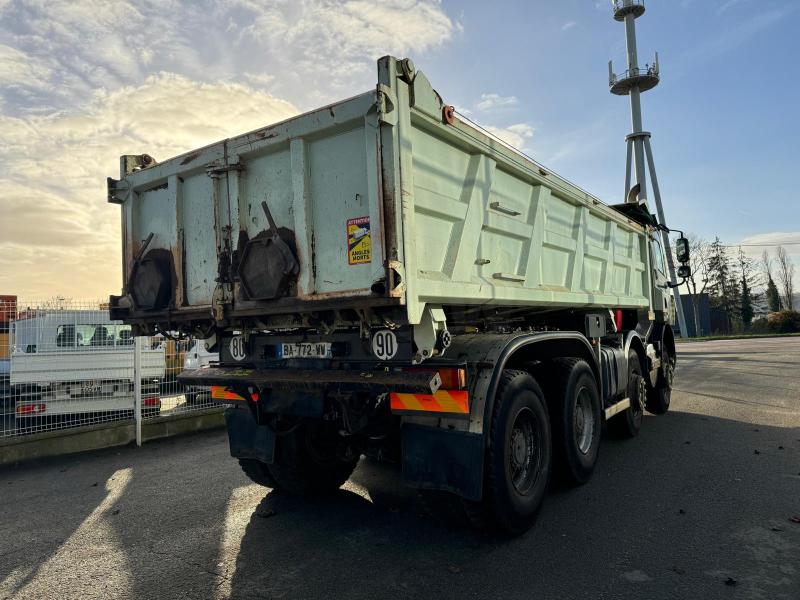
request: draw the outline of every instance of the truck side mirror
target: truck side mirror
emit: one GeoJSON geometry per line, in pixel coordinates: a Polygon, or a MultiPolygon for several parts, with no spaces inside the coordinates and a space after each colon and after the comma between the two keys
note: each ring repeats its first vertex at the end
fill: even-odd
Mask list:
{"type": "Polygon", "coordinates": [[[689,262],[690,254],[689,246],[689,242],[687,238],[682,236],[677,239],[675,248],[676,250],[676,255],[678,262],[683,263],[689,262]]]}
{"type": "Polygon", "coordinates": [[[678,267],[677,272],[678,277],[685,278],[683,279],[690,277],[691,275],[691,267],[685,264],[678,267]]]}

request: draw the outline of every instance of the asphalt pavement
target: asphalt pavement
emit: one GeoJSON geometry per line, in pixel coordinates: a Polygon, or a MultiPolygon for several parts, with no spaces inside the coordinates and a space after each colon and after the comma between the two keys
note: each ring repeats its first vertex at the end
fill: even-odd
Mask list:
{"type": "Polygon", "coordinates": [[[346,487],[326,501],[303,501],[249,483],[229,454],[224,430],[128,447],[20,465],[0,471],[0,598],[159,598],[365,598],[499,598],[800,599],[800,524],[790,519],[800,516],[800,337],[681,343],[672,406],[667,416],[646,416],[640,437],[630,441],[604,439],[595,476],[586,487],[551,490],[535,528],[516,540],[495,539],[430,517],[392,468],[364,460],[346,487]]]}

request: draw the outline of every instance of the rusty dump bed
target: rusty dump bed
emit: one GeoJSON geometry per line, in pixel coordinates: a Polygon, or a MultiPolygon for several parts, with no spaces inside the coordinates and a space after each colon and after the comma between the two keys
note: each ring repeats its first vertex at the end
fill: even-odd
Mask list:
{"type": "Polygon", "coordinates": [[[427,308],[486,304],[537,307],[584,306],[647,307],[648,274],[645,230],[632,220],[459,119],[409,61],[385,57],[378,62],[378,86],[364,94],[162,162],[145,155],[122,157],[120,180],[109,179],[109,201],[122,206],[124,293],[111,299],[112,316],[145,326],[204,329],[245,325],[274,326],[282,314],[285,326],[309,325],[320,311],[388,314],[393,322],[419,324],[427,308]]]}

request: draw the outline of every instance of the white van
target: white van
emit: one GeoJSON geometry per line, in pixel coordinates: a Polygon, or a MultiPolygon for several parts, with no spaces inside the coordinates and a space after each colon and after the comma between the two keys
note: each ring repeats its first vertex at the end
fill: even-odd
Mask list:
{"type": "MultiPolygon", "coordinates": [[[[129,325],[110,320],[107,310],[48,310],[35,312],[11,322],[10,387],[15,400],[15,414],[18,419],[64,415],[81,415],[101,412],[132,411],[134,407],[134,343],[129,325]]],[[[160,411],[158,381],[165,376],[165,351],[162,347],[142,349],[143,407],[151,414],[160,411]]]]}

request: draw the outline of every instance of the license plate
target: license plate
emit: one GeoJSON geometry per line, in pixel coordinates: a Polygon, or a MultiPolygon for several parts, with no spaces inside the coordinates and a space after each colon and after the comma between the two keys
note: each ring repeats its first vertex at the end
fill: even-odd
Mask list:
{"type": "Polygon", "coordinates": [[[82,382],[81,389],[81,394],[84,395],[93,394],[97,394],[101,392],[102,387],[99,382],[92,381],[82,382]]]}
{"type": "Polygon", "coordinates": [[[331,343],[310,343],[304,342],[302,343],[283,343],[278,346],[279,354],[279,358],[287,359],[292,358],[332,358],[331,347],[331,343]]]}

